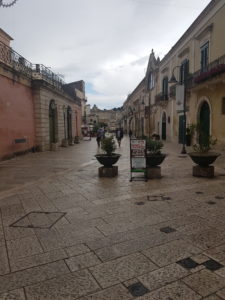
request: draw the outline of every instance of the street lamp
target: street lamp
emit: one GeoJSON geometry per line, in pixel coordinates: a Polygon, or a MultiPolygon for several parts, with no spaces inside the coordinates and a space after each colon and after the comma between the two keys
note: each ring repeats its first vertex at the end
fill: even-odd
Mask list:
{"type": "MultiPolygon", "coordinates": [[[[183,124],[182,141],[182,147],[181,154],[185,154],[187,153],[186,150],[185,145],[186,147],[186,82],[186,74],[185,73],[183,79],[184,77],[183,83],[184,87],[183,104],[183,124]]],[[[172,75],[169,81],[169,83],[172,83],[177,84],[178,82],[174,74],[174,70],[177,68],[179,68],[182,66],[175,66],[172,71],[172,75]]]]}
{"type": "Polygon", "coordinates": [[[0,7],[4,7],[5,8],[13,6],[18,0],[12,0],[9,2],[6,1],[5,3],[5,0],[0,0],[0,7]]]}

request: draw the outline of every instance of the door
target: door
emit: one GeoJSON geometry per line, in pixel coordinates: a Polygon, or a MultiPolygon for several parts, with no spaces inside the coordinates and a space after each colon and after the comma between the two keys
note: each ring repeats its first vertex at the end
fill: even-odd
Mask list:
{"type": "Polygon", "coordinates": [[[54,99],[50,102],[49,109],[49,127],[50,143],[56,143],[57,141],[57,110],[54,99]]]}
{"type": "Polygon", "coordinates": [[[166,140],[166,114],[164,111],[162,118],[162,140],[166,140]]]}
{"type": "Polygon", "coordinates": [[[70,142],[72,139],[72,111],[70,106],[68,106],[67,111],[67,132],[68,136],[67,137],[70,142]]]}

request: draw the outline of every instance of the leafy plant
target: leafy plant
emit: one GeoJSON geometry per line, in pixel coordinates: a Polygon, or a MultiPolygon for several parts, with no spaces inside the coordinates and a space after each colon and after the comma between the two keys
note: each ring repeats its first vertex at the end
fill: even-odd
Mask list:
{"type": "Polygon", "coordinates": [[[196,152],[200,152],[204,153],[209,152],[212,148],[217,142],[217,139],[212,137],[212,136],[208,134],[204,131],[204,127],[203,124],[199,123],[198,123],[195,128],[196,132],[198,136],[198,143],[194,145],[193,146],[193,150],[196,152]]]}
{"type": "Polygon", "coordinates": [[[190,123],[192,124],[188,124],[186,128],[186,134],[191,136],[191,138],[194,134],[196,130],[196,124],[190,123]]]}
{"type": "Polygon", "coordinates": [[[146,140],[146,144],[147,152],[150,154],[161,154],[161,150],[163,147],[163,143],[161,141],[155,140],[148,138],[146,140]]]}
{"type": "Polygon", "coordinates": [[[116,149],[116,144],[114,139],[111,135],[111,137],[106,137],[101,140],[101,148],[106,154],[110,156],[116,149]]]}

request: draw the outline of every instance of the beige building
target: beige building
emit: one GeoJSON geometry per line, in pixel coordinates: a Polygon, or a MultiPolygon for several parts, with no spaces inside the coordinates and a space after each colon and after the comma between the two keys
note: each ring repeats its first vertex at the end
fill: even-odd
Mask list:
{"type": "MultiPolygon", "coordinates": [[[[224,0],[212,0],[209,4],[166,55],[161,61],[155,59],[153,51],[150,56],[148,67],[144,80],[145,84],[145,106],[148,113],[145,116],[145,124],[149,119],[150,134],[158,133],[162,139],[182,143],[185,135],[185,129],[189,124],[202,122],[205,132],[217,138],[219,147],[225,147],[225,126],[220,126],[225,123],[225,42],[224,38],[225,18],[225,4],[224,0]],[[170,84],[170,80],[173,74],[178,82],[175,84],[170,84]]],[[[134,100],[127,98],[123,107],[125,112],[134,100]]],[[[146,136],[148,132],[146,125],[144,132],[146,136]]],[[[138,86],[132,94],[138,89],[138,86]]]]}

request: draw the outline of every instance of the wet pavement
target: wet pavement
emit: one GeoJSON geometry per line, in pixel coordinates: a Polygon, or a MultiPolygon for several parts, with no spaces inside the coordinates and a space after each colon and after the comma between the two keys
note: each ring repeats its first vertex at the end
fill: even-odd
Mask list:
{"type": "Polygon", "coordinates": [[[129,181],[129,141],[124,137],[121,148],[116,151],[122,154],[119,163],[119,176],[114,178],[98,178],[98,164],[93,155],[98,151],[95,139],[83,142],[68,148],[62,148],[56,152],[33,153],[0,163],[0,299],[32,300],[36,299],[125,300],[129,299],[152,300],[192,300],[203,299],[214,300],[225,299],[225,153],[217,159],[214,179],[198,178],[192,176],[192,162],[189,157],[180,155],[180,146],[167,143],[164,150],[168,155],[162,165],[162,178],[147,181],[129,181]]]}

